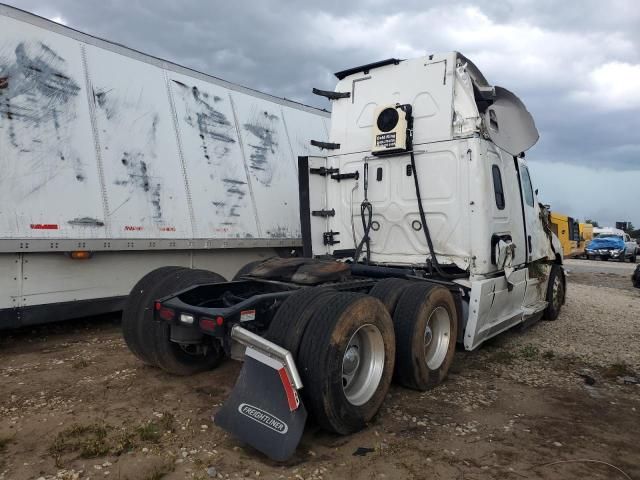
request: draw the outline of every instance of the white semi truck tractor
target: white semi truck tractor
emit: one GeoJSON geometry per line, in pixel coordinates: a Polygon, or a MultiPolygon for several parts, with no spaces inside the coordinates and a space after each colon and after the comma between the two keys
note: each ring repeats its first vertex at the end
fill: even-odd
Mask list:
{"type": "Polygon", "coordinates": [[[404,387],[424,391],[435,387],[446,379],[458,342],[469,351],[512,326],[541,319],[556,320],[564,302],[566,289],[561,245],[549,228],[548,213],[538,202],[523,154],[539,139],[534,121],[522,102],[510,91],[490,84],[472,62],[457,52],[406,60],[392,59],[339,72],[336,91],[313,91],[332,100],[330,142],[312,141],[327,155],[298,157],[300,217],[305,256],[290,259],[274,258],[248,267],[236,282],[224,282],[216,273],[181,269],[151,273],[130,295],[124,318],[125,337],[135,353],[146,362],[176,374],[188,374],[211,368],[244,346],[244,364],[234,389],[214,418],[217,424],[275,460],[287,459],[296,449],[309,413],[322,428],[344,435],[363,429],[380,408],[393,378],[404,387]]]}

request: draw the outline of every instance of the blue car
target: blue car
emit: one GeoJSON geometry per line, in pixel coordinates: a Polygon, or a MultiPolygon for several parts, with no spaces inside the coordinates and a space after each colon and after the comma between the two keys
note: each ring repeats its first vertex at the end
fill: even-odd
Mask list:
{"type": "Polygon", "coordinates": [[[637,250],[637,244],[631,241],[627,234],[609,233],[601,233],[589,243],[585,250],[586,255],[588,259],[592,259],[599,258],[604,260],[613,259],[623,262],[628,258],[634,263],[636,262],[637,250]]]}

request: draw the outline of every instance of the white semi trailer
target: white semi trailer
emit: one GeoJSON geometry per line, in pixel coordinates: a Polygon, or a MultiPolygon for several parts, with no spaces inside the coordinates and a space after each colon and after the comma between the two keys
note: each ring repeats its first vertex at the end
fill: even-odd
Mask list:
{"type": "Polygon", "coordinates": [[[324,140],[328,134],[328,112],[251,90],[85,34],[0,3],[0,329],[118,310],[135,282],[151,270],[168,265],[215,270],[229,278],[247,261],[283,254],[301,245],[297,189],[297,159],[299,153],[318,154],[321,150],[310,145],[310,139],[324,140]]]}
{"type": "Polygon", "coordinates": [[[517,324],[558,317],[566,295],[561,244],[550,229],[549,213],[537,200],[523,153],[539,140],[532,116],[512,92],[489,83],[472,62],[455,52],[407,60],[392,59],[339,72],[336,91],[315,91],[332,100],[330,141],[323,144],[327,155],[299,157],[300,216],[305,258],[269,259],[249,270],[239,281],[223,282],[217,273],[176,270],[150,273],[132,293],[123,318],[124,335],[132,351],[144,361],[174,374],[189,374],[215,366],[239,344],[246,346],[245,362],[233,391],[215,417],[215,423],[276,460],[288,459],[300,441],[308,411],[322,428],[344,435],[364,428],[380,408],[393,378],[408,389],[429,390],[445,380],[458,342],[468,350],[517,324]]]}

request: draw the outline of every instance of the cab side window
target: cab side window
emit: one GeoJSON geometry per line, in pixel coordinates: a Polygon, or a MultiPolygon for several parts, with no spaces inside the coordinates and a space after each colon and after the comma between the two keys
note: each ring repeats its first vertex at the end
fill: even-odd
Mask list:
{"type": "Polygon", "coordinates": [[[529,173],[527,167],[522,166],[521,168],[522,186],[526,203],[533,208],[534,205],[534,199],[533,190],[531,182],[529,173]]]}
{"type": "Polygon", "coordinates": [[[494,164],[492,167],[492,173],[494,190],[495,198],[496,205],[499,210],[503,210],[505,207],[505,197],[503,185],[500,171],[499,166],[494,164]]]}

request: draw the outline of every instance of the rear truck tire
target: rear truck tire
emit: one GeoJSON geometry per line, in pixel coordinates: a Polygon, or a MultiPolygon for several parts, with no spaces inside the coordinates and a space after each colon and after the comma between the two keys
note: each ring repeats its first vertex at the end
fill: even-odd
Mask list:
{"type": "Polygon", "coordinates": [[[257,265],[261,264],[264,260],[256,260],[258,261],[253,261],[248,263],[239,269],[232,279],[233,281],[240,280],[242,276],[247,274],[253,270],[257,265]]]}
{"type": "Polygon", "coordinates": [[[290,351],[297,363],[299,349],[306,329],[311,318],[315,313],[317,308],[330,297],[337,292],[329,287],[309,287],[300,289],[287,298],[279,308],[272,320],[264,337],[290,351]]]}
{"type": "Polygon", "coordinates": [[[637,261],[637,251],[634,251],[634,254],[631,256],[630,261],[631,263],[635,264],[637,261]]]}
{"type": "Polygon", "coordinates": [[[399,278],[387,278],[376,283],[373,288],[369,291],[369,295],[382,301],[390,315],[393,317],[398,300],[406,288],[411,285],[410,281],[399,278]]]}
{"type": "Polygon", "coordinates": [[[636,288],[640,288],[640,265],[638,265],[635,270],[632,276],[632,282],[634,287],[636,288]]]}
{"type": "Polygon", "coordinates": [[[135,284],[125,302],[122,317],[122,331],[125,342],[132,353],[146,364],[153,365],[151,358],[144,354],[141,345],[141,337],[148,334],[147,325],[153,322],[153,312],[151,304],[154,295],[153,291],[154,287],[170,273],[185,268],[176,266],[168,266],[159,268],[148,273],[144,276],[135,284]]]}
{"type": "Polygon", "coordinates": [[[396,334],[396,357],[395,378],[402,386],[421,391],[425,391],[438,385],[446,378],[455,353],[458,324],[458,316],[454,297],[447,288],[425,282],[421,282],[410,286],[403,293],[398,302],[393,318],[396,334]]]}
{"type": "Polygon", "coordinates": [[[298,367],[304,387],[301,391],[305,405],[321,427],[329,431],[345,435],[361,430],[375,416],[386,396],[392,379],[395,354],[395,338],[392,319],[381,301],[367,295],[356,293],[336,292],[318,305],[305,331],[299,351],[298,367]]]}
{"type": "Polygon", "coordinates": [[[625,263],[626,257],[626,251],[622,252],[618,260],[619,262],[624,263],[625,263]]]}
{"type": "Polygon", "coordinates": [[[548,302],[548,306],[544,311],[543,318],[546,320],[553,321],[557,319],[560,313],[561,308],[565,301],[566,289],[566,283],[562,269],[558,264],[553,264],[550,271],[545,300],[548,302]]]}
{"type": "MultiPolygon", "coordinates": [[[[172,329],[187,328],[190,335],[194,332],[190,327],[181,327],[158,321],[153,320],[153,327],[150,331],[145,345],[149,354],[159,368],[169,373],[180,376],[186,376],[213,369],[220,364],[224,357],[224,351],[218,341],[205,335],[201,335],[199,339],[191,337],[189,343],[180,343],[171,340],[172,329]]],[[[225,278],[217,273],[204,270],[188,270],[172,273],[163,281],[157,285],[156,294],[156,299],[199,284],[226,282],[225,278]]]]}

